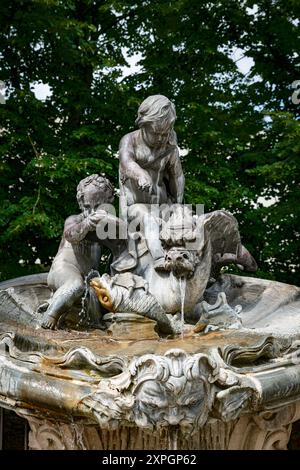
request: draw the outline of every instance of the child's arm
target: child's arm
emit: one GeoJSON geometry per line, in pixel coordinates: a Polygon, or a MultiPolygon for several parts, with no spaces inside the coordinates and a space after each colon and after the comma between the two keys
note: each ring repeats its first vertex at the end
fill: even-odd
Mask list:
{"type": "Polygon", "coordinates": [[[179,155],[178,149],[177,148],[171,156],[166,168],[168,176],[169,189],[171,198],[172,198],[172,202],[178,203],[182,203],[184,191],[185,178],[184,177],[179,155]]]}
{"type": "Polygon", "coordinates": [[[139,166],[135,160],[135,156],[133,146],[133,133],[125,135],[121,140],[119,147],[120,174],[122,183],[127,179],[131,179],[137,182],[138,185],[141,190],[145,190],[151,193],[152,187],[152,181],[150,177],[146,171],[139,166]]]}
{"type": "Polygon", "coordinates": [[[99,213],[90,214],[88,217],[84,218],[83,215],[74,215],[67,218],[65,222],[64,231],[64,235],[65,239],[71,243],[78,243],[84,239],[89,231],[95,231],[96,225],[103,216],[103,214],[101,215],[99,210],[99,213]]]}

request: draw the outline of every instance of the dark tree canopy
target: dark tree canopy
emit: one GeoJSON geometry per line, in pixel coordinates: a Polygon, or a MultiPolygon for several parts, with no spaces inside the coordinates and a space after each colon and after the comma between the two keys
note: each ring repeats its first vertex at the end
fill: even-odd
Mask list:
{"type": "Polygon", "coordinates": [[[1,127],[0,156],[0,279],[48,269],[58,245],[65,217],[77,212],[75,190],[80,179],[91,173],[104,173],[117,186],[118,161],[116,155],[119,139],[133,128],[138,105],[148,94],[163,93],[175,102],[177,113],[176,129],[180,146],[185,151],[182,160],[186,178],[186,202],[204,203],[206,211],[223,208],[233,213],[239,221],[244,243],[257,259],[260,269],[257,275],[299,285],[300,221],[299,156],[300,151],[299,105],[292,102],[292,83],[300,78],[299,55],[300,46],[299,29],[300,5],[299,0],[221,0],[217,1],[191,0],[144,0],[134,1],[96,0],[3,0],[1,4],[0,27],[1,80],[6,84],[6,103],[0,105],[1,127]],[[43,101],[36,98],[32,88],[37,83],[48,84],[52,95],[43,101]],[[124,77],[122,69],[133,54],[139,54],[139,69],[124,77]],[[239,64],[243,56],[253,60],[252,67],[246,75],[240,71],[239,64]]]}

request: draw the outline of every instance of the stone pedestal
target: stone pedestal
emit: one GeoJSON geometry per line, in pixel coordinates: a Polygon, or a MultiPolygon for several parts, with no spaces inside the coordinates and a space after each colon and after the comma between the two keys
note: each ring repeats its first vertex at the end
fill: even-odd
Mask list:
{"type": "Polygon", "coordinates": [[[285,407],[276,412],[263,413],[259,415],[245,416],[227,423],[217,420],[190,434],[184,432],[177,426],[170,427],[155,431],[144,430],[135,426],[129,427],[123,426],[113,430],[101,429],[96,426],[89,426],[77,423],[62,423],[34,418],[27,418],[30,426],[29,443],[29,448],[35,450],[167,450],[285,450],[289,441],[292,423],[300,418],[300,402],[295,405],[285,407]]]}

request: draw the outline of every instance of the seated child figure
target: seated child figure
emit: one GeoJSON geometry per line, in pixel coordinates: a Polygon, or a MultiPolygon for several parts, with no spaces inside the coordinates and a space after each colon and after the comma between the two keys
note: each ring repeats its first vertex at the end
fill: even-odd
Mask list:
{"type": "MultiPolygon", "coordinates": [[[[153,95],[144,100],[138,110],[137,122],[139,129],[127,134],[121,139],[119,149],[120,171],[120,206],[122,217],[129,222],[138,217],[142,222],[144,234],[147,242],[151,236],[151,243],[148,243],[148,247],[154,259],[154,266],[156,270],[164,270],[164,254],[159,237],[159,228],[158,221],[160,214],[158,210],[157,217],[153,217],[153,205],[170,205],[176,203],[182,203],[184,188],[184,178],[178,151],[176,134],[173,128],[176,117],[175,107],[169,99],[162,95],[153,95]],[[152,206],[152,216],[150,214],[151,204],[152,206]]],[[[134,254],[134,243],[129,234],[129,253],[134,254]]]]}
{"type": "Polygon", "coordinates": [[[99,221],[108,216],[107,212],[100,208],[102,204],[112,203],[114,198],[112,185],[107,179],[101,176],[94,174],[80,181],[77,187],[77,201],[82,212],[78,215],[72,215],[66,219],[63,234],[57,254],[53,262],[47,279],[48,285],[54,294],[44,315],[42,322],[42,327],[47,328],[54,329],[63,313],[70,309],[71,306],[82,297],[85,289],[85,278],[92,269],[98,270],[101,254],[101,242],[96,234],[96,226],[99,221]]]}

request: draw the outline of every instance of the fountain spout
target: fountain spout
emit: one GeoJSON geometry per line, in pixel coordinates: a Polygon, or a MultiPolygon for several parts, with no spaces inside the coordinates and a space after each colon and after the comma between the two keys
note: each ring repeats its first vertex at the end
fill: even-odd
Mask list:
{"type": "Polygon", "coordinates": [[[166,269],[173,272],[176,277],[184,278],[188,278],[192,276],[194,272],[195,268],[195,260],[194,253],[184,248],[178,247],[172,247],[167,253],[165,258],[166,262],[166,269]]]}

